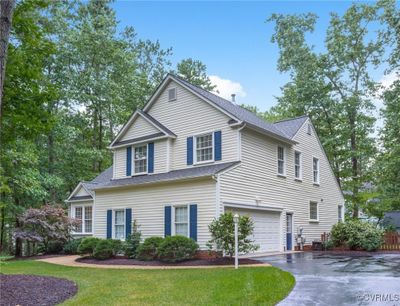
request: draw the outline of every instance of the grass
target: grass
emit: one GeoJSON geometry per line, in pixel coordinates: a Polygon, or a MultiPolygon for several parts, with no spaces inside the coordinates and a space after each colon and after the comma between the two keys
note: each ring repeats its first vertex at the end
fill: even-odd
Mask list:
{"type": "Polygon", "coordinates": [[[200,269],[168,270],[124,270],[69,267],[28,260],[20,260],[16,261],[9,261],[1,266],[1,272],[8,274],[24,274],[47,275],[69,279],[77,283],[79,289],[77,295],[71,299],[66,301],[63,305],[274,305],[287,296],[293,287],[296,280],[291,274],[274,267],[239,268],[237,271],[232,268],[200,269]]]}

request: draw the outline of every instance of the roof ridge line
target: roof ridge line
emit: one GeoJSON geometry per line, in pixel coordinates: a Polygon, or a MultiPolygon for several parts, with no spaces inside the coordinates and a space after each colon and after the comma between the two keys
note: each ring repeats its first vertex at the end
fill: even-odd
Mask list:
{"type": "Polygon", "coordinates": [[[299,119],[305,117],[309,117],[309,116],[305,114],[306,115],[303,115],[291,118],[284,119],[277,121],[273,122],[272,124],[280,123],[282,122],[294,120],[299,119]]]}

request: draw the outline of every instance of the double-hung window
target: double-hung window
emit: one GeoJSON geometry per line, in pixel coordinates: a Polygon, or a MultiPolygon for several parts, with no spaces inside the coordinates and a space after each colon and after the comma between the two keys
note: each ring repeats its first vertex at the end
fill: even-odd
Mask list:
{"type": "Polygon", "coordinates": [[[277,152],[278,166],[278,174],[281,175],[285,175],[286,170],[285,169],[285,151],[284,147],[278,146],[277,152]]]}
{"type": "Polygon", "coordinates": [[[320,176],[319,163],[319,159],[314,157],[313,158],[313,181],[315,184],[319,184],[320,182],[320,176]]]}
{"type": "Polygon", "coordinates": [[[188,225],[188,207],[186,206],[177,206],[179,207],[175,207],[175,221],[174,219],[175,225],[175,235],[180,235],[188,237],[189,236],[188,225]]]}
{"type": "Polygon", "coordinates": [[[75,228],[75,233],[83,234],[88,233],[92,233],[92,206],[75,206],[74,209],[73,213],[73,217],[78,220],[81,221],[75,228]]]}
{"type": "Polygon", "coordinates": [[[117,239],[124,239],[125,237],[125,211],[124,209],[120,209],[118,210],[114,210],[114,238],[117,239]]]}
{"type": "Polygon", "coordinates": [[[84,232],[83,231],[82,215],[83,207],[75,207],[75,213],[74,218],[80,221],[79,225],[76,226],[75,231],[75,232],[80,233],[84,232]]]}
{"type": "Polygon", "coordinates": [[[312,221],[317,221],[319,220],[318,211],[318,203],[316,202],[310,202],[309,207],[309,220],[312,221]]]}
{"type": "Polygon", "coordinates": [[[134,174],[142,174],[147,173],[147,145],[142,145],[144,146],[138,146],[134,148],[134,174]]]}
{"type": "Polygon", "coordinates": [[[213,153],[214,151],[213,146],[214,148],[213,139],[213,133],[207,133],[209,134],[205,134],[198,136],[195,137],[195,149],[196,163],[200,163],[209,161],[213,161],[214,159],[213,153]]]}
{"type": "Polygon", "coordinates": [[[295,169],[295,178],[299,180],[303,179],[302,178],[301,156],[301,153],[297,151],[295,151],[294,159],[295,169]]]}

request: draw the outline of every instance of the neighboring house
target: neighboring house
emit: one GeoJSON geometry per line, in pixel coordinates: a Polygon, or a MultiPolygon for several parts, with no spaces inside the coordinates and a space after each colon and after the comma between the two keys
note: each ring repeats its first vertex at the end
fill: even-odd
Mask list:
{"type": "Polygon", "coordinates": [[[111,144],[110,149],[113,153],[113,166],[106,170],[92,181],[79,183],[66,202],[70,203],[70,215],[83,221],[76,235],[91,235],[102,238],[124,239],[131,231],[131,222],[136,219],[144,238],[153,236],[182,235],[194,238],[204,250],[210,237],[208,226],[212,220],[227,210],[251,216],[255,224],[254,235],[255,242],[260,245],[260,251],[281,251],[294,248],[294,235],[301,226],[308,243],[320,238],[321,233],[330,231],[332,225],[344,217],[344,199],[314,128],[308,117],[304,116],[274,123],[269,123],[235,104],[172,75],[168,75],[159,86],[144,108],[133,113],[111,144]]]}
{"type": "Polygon", "coordinates": [[[385,227],[389,226],[396,230],[399,234],[400,232],[400,211],[393,211],[385,213],[382,223],[385,227]]]}

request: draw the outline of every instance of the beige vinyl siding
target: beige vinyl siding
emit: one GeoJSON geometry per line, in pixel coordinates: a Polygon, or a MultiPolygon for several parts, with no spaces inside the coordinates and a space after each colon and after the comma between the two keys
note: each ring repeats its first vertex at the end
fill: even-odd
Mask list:
{"type": "MultiPolygon", "coordinates": [[[[322,232],[330,230],[332,225],[337,222],[338,205],[343,204],[344,200],[332,173],[328,162],[319,144],[314,132],[311,136],[307,134],[307,124],[304,124],[295,137],[299,144],[293,146],[289,146],[247,129],[243,129],[241,137],[242,141],[241,146],[242,165],[220,176],[220,192],[221,210],[223,201],[231,201],[245,204],[256,205],[256,196],[261,200],[261,205],[283,207],[284,211],[293,212],[294,226],[292,232],[296,233],[298,227],[303,226],[308,245],[315,239],[319,239],[322,232]],[[286,155],[286,178],[277,175],[277,145],[284,146],[286,155]],[[294,164],[294,154],[295,150],[302,152],[302,172],[303,182],[295,181],[294,164]],[[314,186],[312,172],[312,156],[319,158],[320,162],[320,186],[314,186]],[[311,200],[319,203],[319,223],[309,223],[309,204],[311,200]]],[[[282,217],[283,234],[287,231],[283,216],[282,217]]],[[[285,246],[285,234],[282,242],[285,246]]]]}
{"type": "Polygon", "coordinates": [[[129,127],[120,140],[121,141],[133,139],[158,133],[160,133],[160,130],[159,130],[140,116],[138,116],[130,127],[129,127]]]}
{"type": "Polygon", "coordinates": [[[160,95],[148,111],[148,113],[176,134],[177,138],[172,141],[172,146],[173,154],[170,155],[171,159],[171,171],[188,167],[186,164],[186,155],[187,137],[207,132],[213,132],[219,130],[222,132],[222,160],[218,162],[226,162],[238,160],[237,147],[237,131],[228,126],[228,122],[230,118],[175,82],[171,82],[160,95]],[[177,87],[177,100],[168,102],[168,88],[177,87]]]}
{"type": "MultiPolygon", "coordinates": [[[[154,173],[162,173],[167,171],[167,141],[165,138],[164,140],[156,141],[154,143],[154,173]]],[[[126,147],[114,150],[115,157],[114,160],[114,179],[126,178],[126,147]]],[[[133,164],[133,159],[132,162],[133,164]]]]}
{"type": "Polygon", "coordinates": [[[210,178],[195,181],[145,186],[140,186],[123,189],[116,189],[96,191],[95,216],[94,232],[96,237],[106,238],[106,215],[108,209],[127,208],[132,208],[132,219],[137,221],[142,233],[142,239],[154,236],[164,236],[164,207],[168,205],[174,206],[194,204],[197,204],[198,214],[197,224],[198,236],[198,243],[204,250],[206,247],[206,243],[210,238],[208,230],[208,225],[215,215],[215,181],[210,178]]]}
{"type": "Polygon", "coordinates": [[[125,147],[123,148],[119,148],[114,150],[114,156],[115,154],[114,161],[114,165],[113,163],[114,171],[114,177],[115,179],[122,178],[126,178],[126,149],[125,147]]]}
{"type": "Polygon", "coordinates": [[[78,191],[75,195],[76,196],[86,196],[90,195],[85,189],[83,186],[81,186],[78,191]]]}

